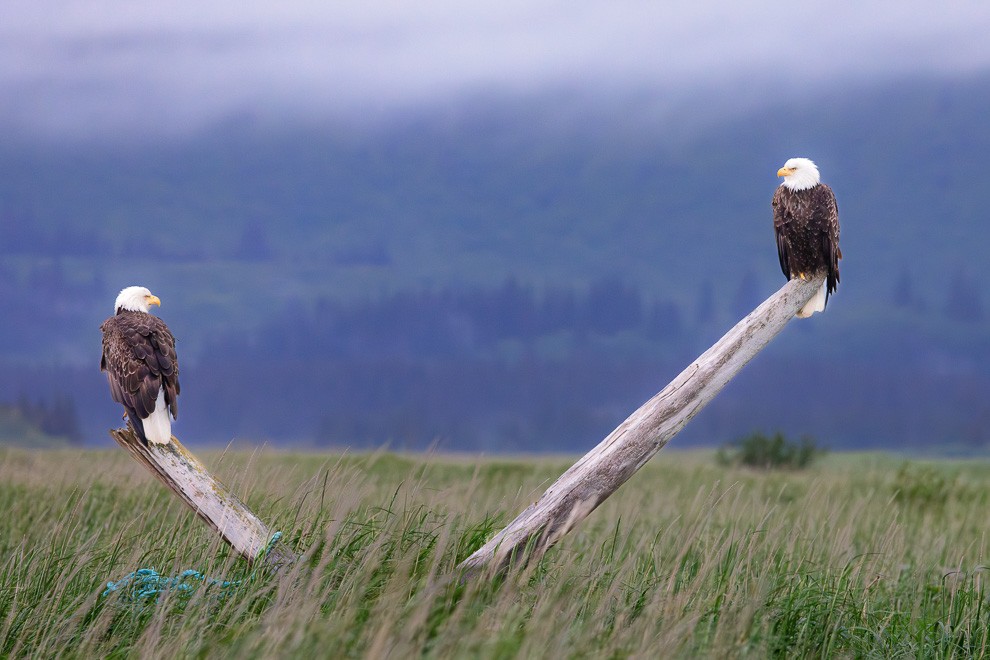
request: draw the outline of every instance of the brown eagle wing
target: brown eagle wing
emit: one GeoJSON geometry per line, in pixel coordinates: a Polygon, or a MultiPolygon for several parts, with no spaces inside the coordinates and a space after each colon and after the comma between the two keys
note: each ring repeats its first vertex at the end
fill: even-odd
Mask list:
{"type": "Polygon", "coordinates": [[[772,199],[772,203],[774,226],[779,262],[782,271],[786,278],[791,279],[791,273],[789,260],[788,242],[785,235],[785,226],[787,222],[785,207],[782,197],[784,188],[780,185],[776,190],[772,199]]]}
{"type": "Polygon", "coordinates": [[[103,352],[100,369],[107,372],[112,398],[144,420],[154,411],[159,389],[164,389],[165,400],[173,417],[177,418],[177,398],[180,390],[174,337],[162,320],[152,315],[138,312],[129,313],[124,312],[106,320],[101,327],[103,334],[103,352]]]}
{"type": "Polygon", "coordinates": [[[830,187],[825,184],[820,184],[813,210],[814,216],[813,221],[816,227],[821,227],[822,253],[825,259],[827,288],[827,294],[834,292],[840,280],[838,263],[842,256],[839,244],[839,233],[840,233],[837,204],[834,194],[830,187]]]}

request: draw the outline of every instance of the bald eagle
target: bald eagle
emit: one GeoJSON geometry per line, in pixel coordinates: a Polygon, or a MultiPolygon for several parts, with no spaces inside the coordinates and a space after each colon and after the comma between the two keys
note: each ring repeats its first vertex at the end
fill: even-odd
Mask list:
{"type": "Polygon", "coordinates": [[[100,325],[103,335],[103,351],[100,368],[106,373],[113,401],[123,405],[130,425],[143,441],[158,444],[167,444],[171,438],[171,420],[177,416],[177,398],[180,390],[174,337],[164,322],[149,313],[150,305],[161,305],[159,298],[143,287],[131,286],[122,290],[115,300],[114,314],[100,325]]]}
{"type": "Polygon", "coordinates": [[[809,279],[824,274],[826,279],[821,288],[796,315],[806,319],[817,311],[824,311],[829,297],[835,290],[840,280],[838,262],[843,256],[839,247],[839,225],[836,199],[830,187],[820,182],[819,170],[812,160],[805,158],[790,158],[776,174],[784,179],[772,198],[773,218],[780,266],[787,279],[809,279]]]}

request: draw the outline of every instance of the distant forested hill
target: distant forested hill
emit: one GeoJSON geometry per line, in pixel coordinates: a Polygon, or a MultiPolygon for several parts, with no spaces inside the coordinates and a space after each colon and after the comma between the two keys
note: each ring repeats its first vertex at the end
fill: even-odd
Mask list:
{"type": "Polygon", "coordinates": [[[794,154],[813,157],[837,193],[843,226],[842,284],[825,317],[795,325],[696,423],[695,439],[713,441],[760,424],[816,433],[833,442],[923,443],[933,433],[972,447],[987,442],[990,336],[982,271],[990,237],[985,156],[990,150],[990,78],[973,79],[909,81],[763,107],[747,116],[688,130],[638,109],[636,95],[586,103],[569,95],[474,100],[411,113],[386,124],[270,127],[242,117],[183,140],[60,144],[14,140],[0,146],[0,357],[0,401],[73,387],[90,438],[117,419],[97,375],[100,324],[120,287],[142,282],[158,293],[187,365],[185,428],[216,440],[239,434],[334,441],[393,439],[419,445],[436,435],[486,446],[578,447],[622,417],[744,312],[780,285],[768,205],[780,163],[794,154]],[[279,371],[278,360],[312,359],[302,344],[287,356],[281,342],[294,331],[318,347],[327,367],[309,382],[279,371]],[[218,370],[229,365],[269,407],[241,410],[242,387],[224,386],[218,370]],[[439,403],[478,386],[462,420],[439,403]],[[542,405],[495,395],[539,382],[542,405]],[[335,368],[354,383],[337,393],[338,411],[327,380],[335,368]],[[629,316],[615,328],[595,328],[596,311],[629,316]],[[521,334],[505,329],[525,327],[529,306],[543,311],[540,323],[521,334]],[[71,378],[52,376],[63,366],[74,370],[71,378]],[[251,364],[265,365],[266,373],[243,372],[251,364]],[[513,302],[503,298],[514,285],[521,292],[513,302]],[[427,351],[418,336],[441,342],[427,351]]]}

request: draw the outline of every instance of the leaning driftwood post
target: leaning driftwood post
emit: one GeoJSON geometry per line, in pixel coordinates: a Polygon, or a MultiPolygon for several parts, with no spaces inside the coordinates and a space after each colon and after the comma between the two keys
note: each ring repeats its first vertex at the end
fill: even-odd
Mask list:
{"type": "Polygon", "coordinates": [[[295,557],[284,550],[277,540],[275,533],[258,519],[227,487],[214,478],[200,462],[173,436],[170,443],[163,445],[147,445],[139,439],[131,428],[110,430],[113,439],[171,490],[243,557],[250,562],[261,559],[268,565],[279,566],[293,561],[295,557]]]}
{"type": "Polygon", "coordinates": [[[513,559],[524,562],[540,556],[615,491],[661,449],[761,350],[781,331],[786,324],[823,284],[824,276],[810,281],[791,280],[735,326],[661,391],[638,409],[599,444],[570,468],[534,503],[487,543],[458,566],[468,574],[483,570],[497,571],[506,567],[513,559]]]}

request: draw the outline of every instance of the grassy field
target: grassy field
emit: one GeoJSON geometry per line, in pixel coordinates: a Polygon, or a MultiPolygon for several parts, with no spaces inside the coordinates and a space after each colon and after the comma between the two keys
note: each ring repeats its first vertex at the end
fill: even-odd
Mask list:
{"type": "Polygon", "coordinates": [[[710,454],[664,452],[539,562],[496,582],[451,580],[454,566],[532,500],[570,463],[567,459],[510,460],[372,455],[206,454],[202,458],[304,557],[296,566],[279,574],[251,568],[231,555],[190,512],[121,451],[0,451],[0,656],[227,656],[623,657],[633,655],[752,657],[779,656],[983,657],[990,648],[990,609],[985,586],[990,463],[911,462],[875,455],[835,455],[802,473],[764,473],[717,466],[710,454]],[[124,588],[103,596],[107,583],[145,566],[170,576],[195,567],[208,581],[164,592],[156,602],[124,588]],[[225,586],[209,579],[240,582],[225,586]]]}

